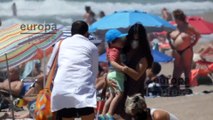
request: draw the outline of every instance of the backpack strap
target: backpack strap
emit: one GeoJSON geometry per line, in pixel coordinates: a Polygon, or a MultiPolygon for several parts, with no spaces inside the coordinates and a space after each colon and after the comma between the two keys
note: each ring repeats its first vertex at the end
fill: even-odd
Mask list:
{"type": "Polygon", "coordinates": [[[62,41],[62,39],[59,43],[58,49],[54,59],[51,67],[47,77],[47,82],[45,88],[50,89],[51,84],[53,79],[54,79],[56,73],[58,58],[59,51],[62,41]]]}

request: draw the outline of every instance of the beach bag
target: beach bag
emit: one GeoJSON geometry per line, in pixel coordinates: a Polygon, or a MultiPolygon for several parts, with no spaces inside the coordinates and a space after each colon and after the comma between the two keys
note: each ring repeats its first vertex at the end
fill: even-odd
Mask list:
{"type": "Polygon", "coordinates": [[[58,49],[52,64],[51,68],[47,77],[47,82],[45,88],[39,92],[39,94],[37,96],[35,109],[34,114],[35,119],[38,120],[51,120],[53,119],[53,115],[51,111],[51,91],[50,89],[52,81],[54,78],[56,72],[57,66],[57,59],[60,46],[62,42],[63,41],[60,41],[58,49]]]}
{"type": "Polygon", "coordinates": [[[148,87],[148,96],[160,96],[162,91],[160,84],[153,82],[149,84],[148,87]]]}

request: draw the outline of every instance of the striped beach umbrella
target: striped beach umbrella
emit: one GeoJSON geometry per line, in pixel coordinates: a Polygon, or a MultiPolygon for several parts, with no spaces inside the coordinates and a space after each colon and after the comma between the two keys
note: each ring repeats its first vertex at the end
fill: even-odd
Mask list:
{"type": "MultiPolygon", "coordinates": [[[[0,30],[0,70],[7,70],[8,74],[9,72],[9,68],[12,68],[17,66],[32,59],[39,59],[44,56],[43,55],[43,50],[46,51],[46,55],[51,52],[51,48],[50,46],[54,44],[57,40],[59,40],[63,33],[57,29],[53,31],[46,31],[46,28],[40,29],[38,28],[40,27],[35,27],[38,29],[22,29],[20,24],[17,24],[10,27],[6,28],[0,30]]],[[[10,96],[11,102],[12,116],[13,120],[15,119],[14,116],[14,109],[12,101],[13,101],[13,98],[11,90],[11,86],[9,76],[8,78],[9,82],[10,96]]],[[[45,75],[44,77],[44,85],[45,83],[45,75]]]]}
{"type": "MultiPolygon", "coordinates": [[[[6,63],[6,59],[5,54],[7,54],[8,62],[10,68],[16,67],[17,66],[23,63],[33,59],[39,59],[43,57],[43,51],[46,51],[46,55],[47,55],[52,52],[51,51],[52,47],[51,47],[55,42],[59,40],[63,33],[61,32],[63,31],[55,31],[55,34],[19,34],[15,32],[17,29],[17,25],[15,25],[10,28],[7,28],[7,30],[3,31],[5,37],[0,37],[4,39],[0,39],[1,41],[0,45],[1,50],[0,59],[0,70],[6,70],[7,66],[6,63]],[[14,34],[12,34],[13,32],[14,32],[14,34]],[[10,30],[13,29],[15,30],[10,30]],[[9,32],[4,32],[7,31],[9,32]]],[[[42,30],[38,31],[36,32],[42,32],[42,30]]]]}
{"type": "Polygon", "coordinates": [[[44,29],[40,30],[41,29],[26,30],[28,29],[21,29],[21,24],[16,24],[9,27],[5,28],[4,28],[0,30],[0,55],[4,53],[18,45],[23,43],[27,41],[33,40],[35,38],[39,36],[41,36],[41,34],[38,34],[44,32],[44,29]],[[25,33],[30,33],[33,32],[33,34],[27,34],[25,33]]]}

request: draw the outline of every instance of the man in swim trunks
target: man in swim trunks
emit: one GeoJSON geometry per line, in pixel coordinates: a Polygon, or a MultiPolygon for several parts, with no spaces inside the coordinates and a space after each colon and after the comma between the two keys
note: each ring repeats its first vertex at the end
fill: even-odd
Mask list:
{"type": "Polygon", "coordinates": [[[186,20],[186,16],[182,10],[178,9],[174,11],[173,10],[173,15],[177,24],[177,29],[174,31],[168,34],[168,37],[170,45],[173,50],[173,56],[175,59],[174,63],[173,78],[175,78],[177,80],[180,78],[182,73],[184,72],[185,78],[185,83],[187,87],[189,86],[189,82],[192,63],[193,53],[193,47],[197,42],[200,37],[200,35],[193,27],[188,24],[186,20]]]}

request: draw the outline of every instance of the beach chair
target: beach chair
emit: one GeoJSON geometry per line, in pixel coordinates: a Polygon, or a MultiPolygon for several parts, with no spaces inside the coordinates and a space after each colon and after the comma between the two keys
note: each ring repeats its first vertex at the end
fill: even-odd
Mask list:
{"type": "MultiPolygon", "coordinates": [[[[203,77],[208,76],[212,81],[213,83],[213,61],[208,61],[204,58],[204,54],[202,54],[196,53],[198,54],[194,54],[194,56],[193,61],[194,61],[196,65],[195,69],[191,70],[191,78],[190,83],[192,86],[196,86],[198,85],[197,80],[198,77],[203,77]]],[[[212,54],[205,53],[206,56],[208,54],[208,56],[211,55],[213,55],[213,54],[212,54]]]]}

